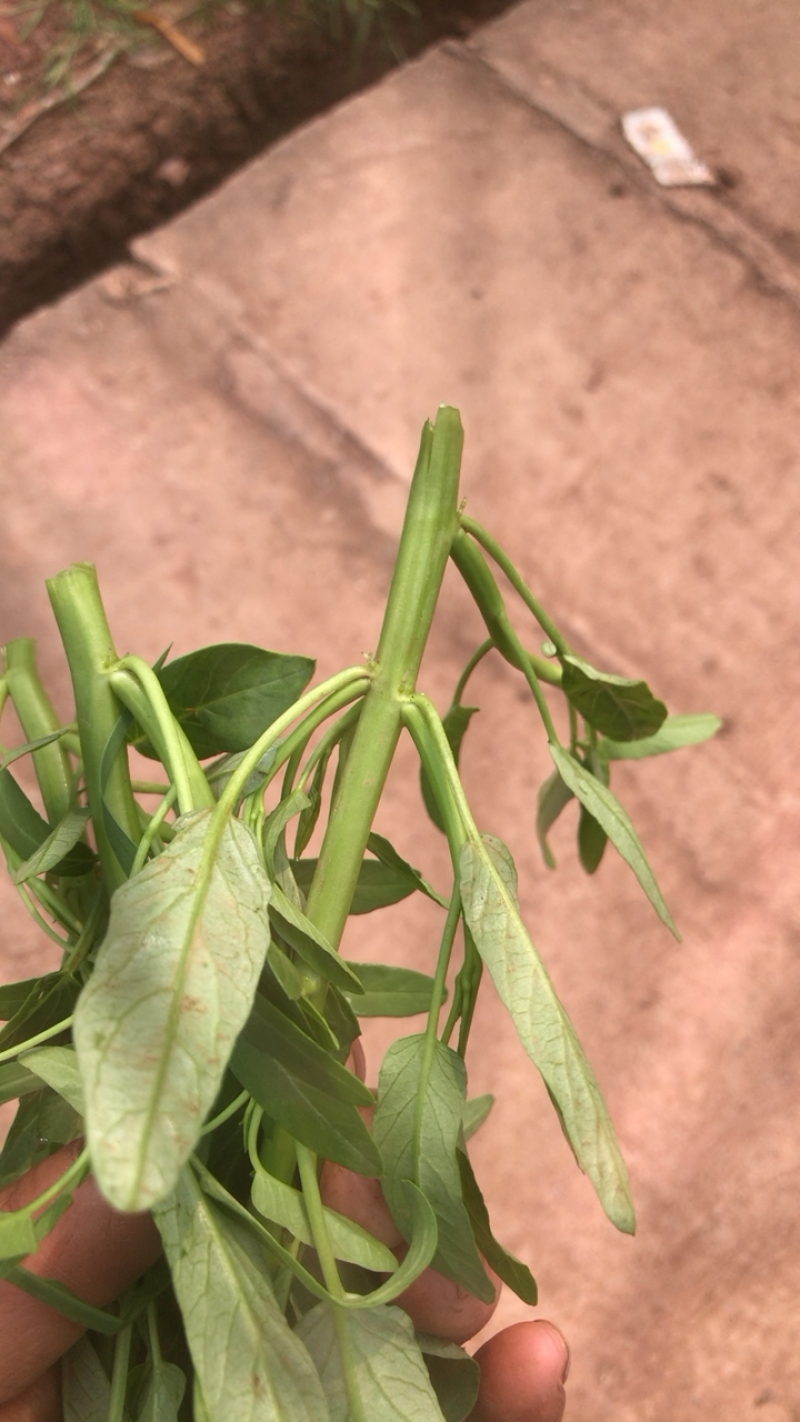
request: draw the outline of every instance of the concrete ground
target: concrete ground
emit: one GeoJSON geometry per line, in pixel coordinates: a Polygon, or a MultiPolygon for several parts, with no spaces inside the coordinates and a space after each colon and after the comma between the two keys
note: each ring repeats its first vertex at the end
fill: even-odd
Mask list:
{"type": "MultiPolygon", "coordinates": [[[[485,662],[473,685],[480,706],[463,769],[480,825],[509,839],[520,867],[523,911],[603,1085],[630,1164],[640,1223],[635,1241],[614,1234],[575,1167],[542,1088],[488,992],[475,1025],[470,1086],[500,1098],[473,1151],[499,1236],[533,1266],[544,1312],[561,1325],[574,1347],[568,1416],[593,1422],[799,1422],[800,918],[796,872],[800,821],[796,748],[800,413],[800,190],[798,186],[800,17],[782,1],[611,0],[601,6],[529,0],[464,42],[446,44],[287,140],[174,224],[137,242],[130,263],[18,327],[0,350],[0,438],[5,571],[0,592],[0,636],[33,635],[64,710],[69,696],[42,580],[75,558],[96,560],[118,646],[150,657],[226,638],[315,653],[324,674],[373,648],[420,424],[443,399],[460,406],[467,432],[464,483],[472,513],[492,527],[574,643],[612,671],[644,674],[673,711],[716,711],[726,731],[710,746],[619,771],[614,781],[639,828],[685,940],[679,948],[662,929],[625,866],[609,856],[593,882],[576,867],[568,814],[553,835],[559,871],[543,869],[534,836],[535,794],[549,763],[515,679],[500,662],[485,662]],[[620,112],[663,103],[723,180],[714,191],[660,191],[621,140],[620,112]]],[[[442,706],[481,629],[450,579],[424,682],[442,706]]],[[[431,919],[414,905],[397,922],[359,922],[352,953],[431,964],[431,919]]],[[[441,869],[442,847],[420,822],[409,760],[395,778],[380,825],[415,862],[441,869]]],[[[8,898],[3,970],[10,979],[53,961],[8,898]]],[[[495,1319],[502,1324],[527,1313],[508,1297],[495,1319]]]]}

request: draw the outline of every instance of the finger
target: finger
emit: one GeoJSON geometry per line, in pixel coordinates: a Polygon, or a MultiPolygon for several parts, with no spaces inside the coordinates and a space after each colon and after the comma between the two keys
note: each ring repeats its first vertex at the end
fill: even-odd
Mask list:
{"type": "MultiPolygon", "coordinates": [[[[472,1337],[489,1322],[499,1299],[500,1281],[491,1270],[487,1270],[495,1288],[495,1298],[489,1304],[479,1300],[435,1269],[429,1267],[393,1302],[405,1309],[418,1329],[460,1343],[472,1337]]],[[[402,1258],[407,1248],[389,1210],[378,1180],[366,1178],[327,1160],[322,1167],[320,1185],[323,1200],[326,1205],[360,1224],[402,1258]]]]}
{"type": "Polygon", "coordinates": [[[0,1422],[63,1422],[63,1416],[61,1398],[61,1378],[59,1365],[55,1365],[44,1374],[29,1388],[12,1400],[0,1405],[0,1422]]]}
{"type": "MultiPolygon", "coordinates": [[[[58,1280],[87,1302],[101,1307],[111,1302],[143,1273],[160,1253],[161,1242],[150,1216],[117,1213],[102,1197],[91,1175],[75,1192],[71,1204],[35,1253],[22,1262],[33,1273],[58,1280]]],[[[82,1335],[82,1327],[3,1279],[0,1283],[0,1403],[6,1402],[33,1384],[82,1335]]],[[[73,1144],[41,1162],[2,1194],[0,1208],[15,1209],[35,1198],[61,1175],[77,1154],[73,1144]]]]}
{"type": "Polygon", "coordinates": [[[551,1324],[543,1320],[533,1320],[512,1325],[489,1340],[474,1354],[482,1369],[477,1403],[469,1415],[468,1422],[562,1422],[566,1399],[564,1386],[569,1370],[569,1350],[560,1332],[551,1324]]]}
{"type": "Polygon", "coordinates": [[[492,1302],[484,1302],[432,1267],[425,1270],[394,1302],[409,1314],[417,1330],[430,1333],[461,1345],[481,1330],[490,1320],[499,1301],[501,1287],[500,1278],[483,1262],[495,1292],[492,1302]]]}

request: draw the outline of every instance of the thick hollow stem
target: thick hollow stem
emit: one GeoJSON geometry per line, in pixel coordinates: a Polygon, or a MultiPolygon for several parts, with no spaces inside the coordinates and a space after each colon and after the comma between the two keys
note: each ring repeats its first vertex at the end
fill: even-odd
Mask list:
{"type": "Polygon", "coordinates": [[[402,699],[414,690],[457,523],[458,485],[463,434],[457,410],[442,406],[434,426],[426,424],[423,434],[370,686],[367,691],[327,827],[308,903],[309,916],[335,946],[340,942],[367,841],[400,734],[402,699]]]}
{"type": "Polygon", "coordinates": [[[125,882],[127,875],[112,846],[103,804],[124,833],[136,845],[140,836],[140,822],[131,786],[126,749],[122,746],[113,760],[105,786],[101,785],[101,763],[106,744],[117,726],[122,708],[111,688],[108,673],[118,660],[103,606],[94,565],[83,563],[74,565],[48,582],[48,592],[67,656],[74,690],[78,727],[90,810],[105,880],[110,892],[125,882]]]}

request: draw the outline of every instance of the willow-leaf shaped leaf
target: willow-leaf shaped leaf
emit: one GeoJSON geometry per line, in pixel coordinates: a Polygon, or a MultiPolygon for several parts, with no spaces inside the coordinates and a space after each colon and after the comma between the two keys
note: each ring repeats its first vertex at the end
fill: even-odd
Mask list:
{"type": "Polygon", "coordinates": [[[492,843],[470,838],[461,851],[461,891],[466,921],[500,996],[514,1022],[523,1047],[540,1072],[556,1106],[562,1126],[580,1167],[588,1174],[610,1219],[623,1231],[633,1233],[635,1222],[627,1171],[601,1090],[568,1016],[556,994],[546,970],[520,916],[505,858],[494,853],[492,843]]]}
{"type": "Polygon", "coordinates": [[[607,739],[603,741],[603,750],[610,760],[623,759],[642,759],[702,743],[716,735],[721,729],[723,724],[719,717],[709,713],[687,713],[667,717],[657,732],[638,741],[624,742],[607,739]]]}
{"type": "Polygon", "coordinates": [[[87,1136],[97,1181],[110,1202],[122,1210],[144,1210],[169,1193],[198,1138],[204,1120],[215,1099],[235,1041],[250,1012],[269,944],[268,905],[270,890],[251,831],[235,818],[217,835],[213,809],[184,816],[169,847],[113,895],[108,933],[99,951],[95,970],[77,1004],[73,1031],[85,1093],[87,1136]]]}
{"type": "Polygon", "coordinates": [[[274,1297],[270,1277],[259,1242],[249,1230],[208,1199],[188,1167],[181,1172],[176,1190],[153,1212],[164,1244],[209,1422],[328,1422],[329,1413],[322,1385],[306,1349],[289,1326],[274,1297]]]}
{"type": "Polygon", "coordinates": [[[615,795],[562,747],[551,743],[549,749],[559,774],[581,804],[594,817],[625,861],[629,864],[658,915],[679,942],[680,937],[631,820],[615,795]]]}

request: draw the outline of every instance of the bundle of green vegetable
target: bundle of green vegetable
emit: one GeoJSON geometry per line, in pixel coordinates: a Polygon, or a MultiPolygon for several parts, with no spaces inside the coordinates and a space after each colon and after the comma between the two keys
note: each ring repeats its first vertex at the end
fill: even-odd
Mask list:
{"type": "Polygon", "coordinates": [[[578,850],[585,869],[595,871],[609,839],[632,869],[661,919],[676,931],[634,828],[609,786],[610,764],[702,741],[719,727],[713,716],[670,716],[644,683],[601,673],[575,654],[493,538],[458,507],[461,423],[457,411],[442,406],[434,426],[426,423],[377,653],[310,689],[312,661],[232,643],[156,664],[115,653],[92,566],[73,565],[48,586],[75,689],[75,721],[61,726],[38,677],[32,642],[8,644],[0,694],[11,699],[28,741],[5,756],[0,777],[0,833],[11,873],[36,921],[64,951],[61,970],[0,989],[0,1094],[20,1103],[0,1160],[1,1186],[68,1141],[87,1143],[48,1197],[0,1218],[0,1271],[90,1328],[64,1368],[65,1416],[123,1418],[321,1422],[463,1419],[474,1401],[476,1366],[456,1344],[416,1333],[395,1301],[431,1265],[480,1300],[494,1296],[486,1264],[528,1303],[537,1300],[534,1279],[494,1238],[465,1145],[486,1104],[467,1102],[465,1058],[482,971],[486,966],[526,1050],[545,1082],[569,1143],[616,1227],[634,1230],[628,1176],[598,1084],[518,912],[514,861],[503,843],[478,831],[458,775],[459,752],[473,708],[462,704],[470,672],[494,648],[524,677],[547,735],[554,770],[539,793],[538,834],[548,864],[547,831],[572,797],[580,802],[578,850]],[[21,1264],[69,1205],[71,1194],[91,1169],[107,1199],[121,1211],[153,1211],[165,1256],[109,1310],[90,1308],[58,1283],[35,1277],[21,1264]],[[453,880],[439,892],[371,827],[403,731],[419,752],[423,804],[449,844],[453,880]],[[442,927],[429,975],[380,964],[350,963],[338,951],[348,917],[414,894],[427,894],[441,909],[442,927]],[[448,557],[454,560],[489,634],[466,667],[443,720],[416,682],[448,557]],[[404,1248],[396,1251],[322,1202],[322,1165],[379,1179],[404,1248]],[[362,1015],[428,1013],[425,1030],[398,1039],[384,1059],[376,1098],[348,1065],[362,1015]],[[546,639],[539,655],[529,652],[507,611],[492,568],[500,568],[546,639]],[[31,754],[45,815],[24,794],[11,765],[31,754]],[[567,699],[570,743],[559,741],[544,686],[567,699]],[[161,764],[152,782],[131,779],[130,745],[161,764]],[[305,854],[315,832],[322,837],[318,858],[305,854]]]}

